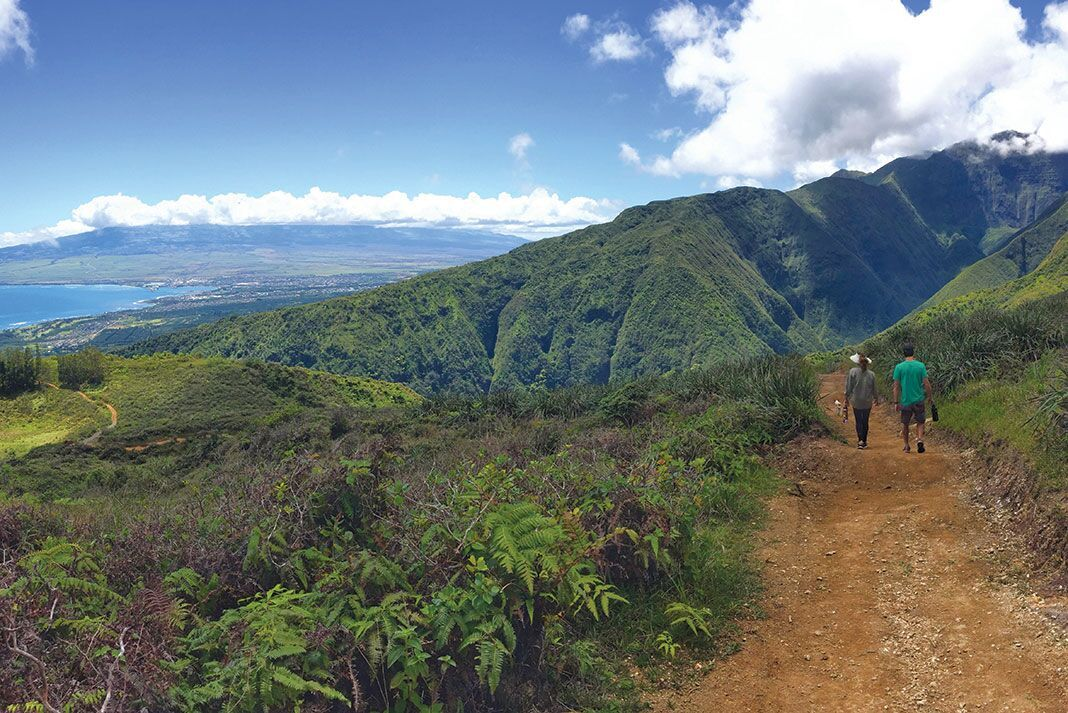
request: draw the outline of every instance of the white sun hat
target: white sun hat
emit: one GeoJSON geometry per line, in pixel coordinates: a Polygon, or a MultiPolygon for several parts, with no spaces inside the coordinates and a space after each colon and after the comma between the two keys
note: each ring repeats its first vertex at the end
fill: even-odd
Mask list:
{"type": "MultiPolygon", "coordinates": [[[[850,358],[851,361],[856,364],[860,365],[860,357],[859,353],[854,353],[850,358]]],[[[870,366],[873,363],[869,356],[867,357],[867,361],[870,366]]]]}

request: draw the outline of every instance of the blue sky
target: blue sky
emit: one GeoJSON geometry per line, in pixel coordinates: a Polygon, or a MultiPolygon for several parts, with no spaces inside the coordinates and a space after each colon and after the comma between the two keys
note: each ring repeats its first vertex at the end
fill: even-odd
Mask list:
{"type": "MultiPolygon", "coordinates": [[[[752,155],[715,159],[679,146],[732,107],[715,104],[700,81],[670,81],[666,73],[675,65],[684,73],[684,50],[704,37],[723,37],[707,17],[738,21],[741,10],[692,6],[689,30],[673,36],[655,24],[680,3],[343,2],[339,1],[171,2],[0,0],[0,34],[4,12],[22,11],[29,22],[32,59],[12,41],[0,58],[0,231],[26,231],[71,217],[71,210],[97,197],[123,193],[149,205],[178,196],[283,191],[301,196],[314,186],[340,194],[435,193],[449,196],[527,194],[540,186],[564,200],[579,196],[605,201],[598,211],[745,182],[789,188],[808,172],[855,163],[875,147],[913,149],[924,143],[946,143],[950,135],[921,128],[907,141],[886,139],[902,133],[900,125],[856,145],[831,145],[820,154],[784,147],[775,161],[755,161],[752,155]],[[637,56],[597,61],[594,45],[613,32],[638,40],[637,56]],[[571,40],[560,30],[566,18],[578,12],[588,17],[588,30],[571,40]],[[509,152],[510,140],[525,133],[534,141],[521,157],[509,152]],[[664,142],[654,132],[676,128],[664,142]]],[[[1029,23],[1021,43],[1042,42],[1044,2],[1016,3],[1029,23]]],[[[784,119],[767,131],[796,137],[784,119]]],[[[975,122],[961,128],[962,139],[975,122]]]]}

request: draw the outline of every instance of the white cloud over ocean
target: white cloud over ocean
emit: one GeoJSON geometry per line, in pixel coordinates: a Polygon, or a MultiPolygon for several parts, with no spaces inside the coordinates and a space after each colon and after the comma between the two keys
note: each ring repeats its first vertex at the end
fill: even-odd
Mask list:
{"type": "Polygon", "coordinates": [[[1029,39],[1021,12],[1007,0],[932,0],[928,8],[915,15],[898,0],[745,0],[724,10],[683,1],[656,12],[650,19],[651,32],[668,58],[663,80],[672,95],[693,99],[700,127],[683,135],[669,154],[644,158],[635,150],[621,153],[622,160],[651,173],[676,176],[685,174],[772,179],[787,175],[801,181],[840,167],[870,169],[890,159],[1009,129],[1035,134],[1030,148],[1068,149],[1068,1],[1048,4],[1036,39],[1029,39]]]}
{"type": "Polygon", "coordinates": [[[594,223],[610,220],[620,208],[614,202],[584,197],[563,198],[543,188],[537,188],[524,195],[500,194],[484,197],[474,193],[462,196],[421,193],[414,195],[396,191],[381,195],[343,195],[314,187],[302,196],[276,190],[256,197],[236,192],[212,196],[188,195],[148,205],[137,197],[120,194],[99,196],[73,209],[70,218],[40,229],[18,232],[0,232],[0,247],[46,240],[112,226],[214,224],[223,225],[292,224],[362,224],[386,226],[407,226],[461,227],[535,238],[559,234],[594,223]]]}

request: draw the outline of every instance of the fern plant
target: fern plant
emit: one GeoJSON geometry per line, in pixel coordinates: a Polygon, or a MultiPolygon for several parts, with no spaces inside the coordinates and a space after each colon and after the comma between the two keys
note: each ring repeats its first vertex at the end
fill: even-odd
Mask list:
{"type": "Polygon", "coordinates": [[[308,695],[317,695],[324,699],[348,703],[348,698],[328,684],[329,674],[317,652],[309,649],[307,634],[313,630],[320,614],[307,607],[308,594],[295,592],[277,586],[237,607],[229,610],[218,620],[196,627],[184,641],[188,658],[177,666],[186,680],[199,678],[201,682],[193,685],[177,685],[171,693],[185,711],[201,710],[208,705],[217,706],[226,713],[252,712],[283,707],[298,711],[308,695]]]}

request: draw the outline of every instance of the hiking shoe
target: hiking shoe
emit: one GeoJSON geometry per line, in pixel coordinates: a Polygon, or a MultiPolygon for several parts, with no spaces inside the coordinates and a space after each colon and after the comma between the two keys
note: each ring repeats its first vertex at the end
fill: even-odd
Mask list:
{"type": "Polygon", "coordinates": [[[864,443],[862,442],[858,442],[857,447],[859,449],[864,449],[865,447],[864,443]]]}
{"type": "Polygon", "coordinates": [[[860,445],[861,448],[863,449],[867,449],[868,445],[866,441],[862,441],[860,445]]]}
{"type": "Polygon", "coordinates": [[[911,452],[911,449],[909,445],[905,445],[903,449],[903,451],[907,453],[911,452]]]}
{"type": "Polygon", "coordinates": [[[923,453],[925,452],[925,448],[924,443],[923,441],[918,441],[917,444],[917,449],[918,453],[923,453]]]}

